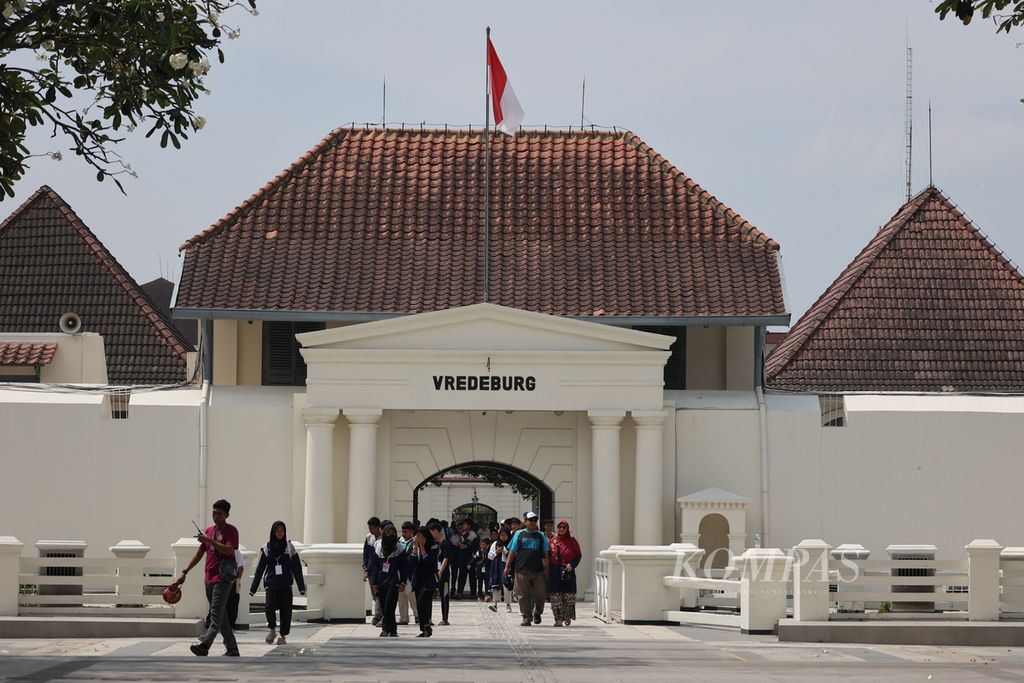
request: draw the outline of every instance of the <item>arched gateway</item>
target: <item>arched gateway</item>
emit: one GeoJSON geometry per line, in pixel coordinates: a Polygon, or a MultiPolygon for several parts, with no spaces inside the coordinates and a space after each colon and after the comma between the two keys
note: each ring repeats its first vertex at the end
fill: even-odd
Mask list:
{"type": "Polygon", "coordinates": [[[635,544],[664,543],[663,521],[669,501],[663,500],[663,371],[672,337],[485,304],[475,305],[299,334],[307,367],[304,538],[305,543],[357,542],[364,538],[366,518],[373,514],[398,520],[411,517],[415,487],[435,473],[469,462],[491,462],[507,465],[539,479],[553,492],[552,514],[569,519],[588,553],[621,542],[621,530],[629,523],[635,544]],[[635,503],[628,511],[621,508],[620,426],[629,419],[635,426],[635,503]]]}

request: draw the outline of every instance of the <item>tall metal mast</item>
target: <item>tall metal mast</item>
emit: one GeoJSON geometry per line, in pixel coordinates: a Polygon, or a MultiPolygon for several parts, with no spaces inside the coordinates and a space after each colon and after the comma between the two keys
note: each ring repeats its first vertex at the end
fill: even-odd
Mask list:
{"type": "Polygon", "coordinates": [[[913,141],[913,120],[912,99],[913,95],[912,78],[912,49],[909,45],[909,39],[906,48],[906,90],[905,113],[905,126],[906,148],[905,154],[906,160],[906,196],[908,202],[912,195],[912,163],[913,141]]]}

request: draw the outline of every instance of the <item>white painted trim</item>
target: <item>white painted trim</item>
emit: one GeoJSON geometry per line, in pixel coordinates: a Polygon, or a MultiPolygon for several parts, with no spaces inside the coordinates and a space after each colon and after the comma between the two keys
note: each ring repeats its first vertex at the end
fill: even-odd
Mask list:
{"type": "Polygon", "coordinates": [[[406,334],[416,331],[441,327],[462,322],[488,320],[511,322],[518,326],[557,332],[562,334],[617,343],[629,344],[650,349],[668,350],[675,341],[675,337],[554,316],[486,303],[423,313],[400,318],[393,318],[349,326],[298,334],[297,339],[306,348],[338,343],[370,339],[375,337],[406,334]]]}
{"type": "Polygon", "coordinates": [[[536,365],[589,365],[595,363],[604,363],[622,365],[663,366],[671,354],[667,351],[589,351],[585,350],[535,351],[522,351],[439,349],[324,349],[315,347],[300,349],[307,364],[319,362],[357,363],[364,366],[367,362],[379,361],[394,364],[423,365],[427,362],[437,362],[484,363],[489,357],[492,362],[525,363],[536,365]]]}

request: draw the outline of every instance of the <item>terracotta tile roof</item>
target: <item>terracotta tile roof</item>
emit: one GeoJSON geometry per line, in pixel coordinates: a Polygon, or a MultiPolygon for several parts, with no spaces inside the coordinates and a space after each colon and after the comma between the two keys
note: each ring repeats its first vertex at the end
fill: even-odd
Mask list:
{"type": "Polygon", "coordinates": [[[170,383],[184,381],[187,344],[153,305],[141,289],[59,195],[44,185],[0,224],[0,332],[59,332],[58,321],[63,312],[74,311],[81,317],[84,331],[103,335],[107,361],[108,381],[113,384],[170,383]]]}
{"type": "MultiPolygon", "coordinates": [[[[176,308],[413,313],[483,302],[483,135],[478,131],[338,129],[215,225],[181,245],[186,254],[176,308]]],[[[492,218],[489,302],[559,316],[785,316],[776,243],[680,172],[632,133],[525,131],[515,137],[492,135],[492,218]]]]}
{"type": "Polygon", "coordinates": [[[903,206],[804,315],[766,361],[766,382],[772,389],[815,392],[944,392],[1024,392],[1024,276],[937,188],[929,187],[903,206]]]}
{"type": "Polygon", "coordinates": [[[7,342],[0,342],[0,366],[36,366],[47,365],[51,363],[56,353],[58,345],[54,343],[7,342]]]}

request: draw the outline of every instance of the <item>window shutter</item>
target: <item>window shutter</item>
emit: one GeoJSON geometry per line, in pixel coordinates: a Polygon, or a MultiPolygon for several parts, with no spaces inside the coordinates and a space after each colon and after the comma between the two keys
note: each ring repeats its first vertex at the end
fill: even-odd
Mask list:
{"type": "Polygon", "coordinates": [[[670,348],[671,354],[664,367],[664,389],[669,390],[680,390],[685,389],[686,351],[685,336],[686,328],[682,326],[634,326],[635,330],[675,337],[675,341],[670,348]]]}
{"type": "Polygon", "coordinates": [[[303,386],[306,380],[306,366],[300,352],[300,346],[294,335],[300,333],[325,329],[325,323],[318,322],[265,321],[263,327],[263,384],[271,386],[303,386]]]}

